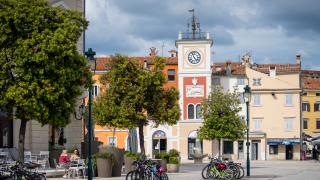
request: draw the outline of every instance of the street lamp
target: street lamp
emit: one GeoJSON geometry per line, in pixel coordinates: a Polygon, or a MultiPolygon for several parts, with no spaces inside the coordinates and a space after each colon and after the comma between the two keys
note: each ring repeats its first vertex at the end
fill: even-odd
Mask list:
{"type": "Polygon", "coordinates": [[[244,89],[244,96],[246,103],[247,119],[247,123],[246,136],[247,140],[246,144],[247,150],[247,155],[246,164],[247,176],[250,176],[250,162],[249,149],[250,145],[249,138],[249,103],[251,99],[251,89],[247,84],[244,89]]]}
{"type": "MultiPolygon", "coordinates": [[[[92,109],[92,86],[90,86],[89,89],[88,109],[88,126],[87,124],[88,132],[88,180],[92,180],[92,172],[93,174],[92,167],[92,111],[91,113],[92,109]]],[[[94,57],[96,53],[91,49],[93,48],[89,48],[88,51],[85,52],[85,54],[87,57],[89,61],[90,65],[94,62],[94,71],[95,73],[96,65],[96,61],[94,57]]]]}

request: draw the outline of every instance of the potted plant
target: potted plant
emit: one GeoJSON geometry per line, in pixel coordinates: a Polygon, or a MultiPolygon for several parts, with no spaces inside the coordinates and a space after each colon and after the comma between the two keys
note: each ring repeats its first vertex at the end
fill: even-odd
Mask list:
{"type": "Polygon", "coordinates": [[[168,160],[167,167],[167,171],[171,173],[174,172],[179,172],[180,162],[180,154],[177,150],[173,149],[171,149],[168,153],[168,160]]]}
{"type": "Polygon", "coordinates": [[[160,153],[156,155],[156,159],[161,159],[159,163],[160,163],[161,166],[165,168],[166,171],[167,169],[167,162],[169,161],[169,157],[167,152],[160,152],[160,153]]]}
{"type": "Polygon", "coordinates": [[[114,155],[112,153],[108,152],[100,152],[96,154],[95,155],[97,167],[98,173],[99,178],[100,177],[112,177],[112,168],[114,161],[114,155]]]}
{"type": "Polygon", "coordinates": [[[139,154],[133,152],[127,151],[124,154],[124,160],[125,168],[125,172],[126,174],[131,171],[134,170],[134,166],[132,165],[133,161],[138,160],[139,158],[139,154]]]}

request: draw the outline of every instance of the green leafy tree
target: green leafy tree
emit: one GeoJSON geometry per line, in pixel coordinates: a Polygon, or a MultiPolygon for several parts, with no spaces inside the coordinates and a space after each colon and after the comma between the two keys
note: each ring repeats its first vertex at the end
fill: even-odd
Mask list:
{"type": "Polygon", "coordinates": [[[80,13],[59,8],[51,7],[45,0],[0,0],[0,105],[1,109],[9,113],[14,112],[16,119],[20,119],[21,123],[19,135],[19,159],[23,161],[24,145],[26,126],[28,121],[35,120],[43,125],[49,124],[55,127],[63,127],[69,123],[70,114],[74,111],[76,99],[81,93],[81,86],[91,84],[91,74],[85,58],[78,53],[76,44],[82,32],[87,26],[87,22],[80,13]]]}
{"type": "Polygon", "coordinates": [[[164,59],[156,56],[154,60],[155,64],[152,69],[146,69],[142,67],[142,65],[133,60],[129,60],[127,56],[115,55],[107,66],[108,72],[101,77],[100,80],[103,84],[108,85],[108,87],[101,96],[97,98],[93,105],[93,113],[96,124],[104,126],[108,126],[120,128],[130,128],[139,127],[139,138],[141,153],[145,155],[143,127],[148,123],[148,118],[153,120],[157,125],[162,124],[167,124],[171,125],[176,124],[179,117],[179,108],[177,103],[178,97],[178,91],[174,88],[168,89],[164,89],[164,85],[166,81],[162,71],[165,65],[164,59]]]}
{"type": "MultiPolygon", "coordinates": [[[[202,103],[202,113],[204,121],[198,132],[200,139],[204,139],[208,140],[219,139],[219,140],[223,138],[232,140],[232,141],[243,138],[244,132],[246,126],[238,114],[241,110],[239,98],[239,94],[235,92],[223,92],[222,87],[218,86],[214,86],[207,100],[202,103]]],[[[220,140],[219,145],[220,147],[220,140]]]]}

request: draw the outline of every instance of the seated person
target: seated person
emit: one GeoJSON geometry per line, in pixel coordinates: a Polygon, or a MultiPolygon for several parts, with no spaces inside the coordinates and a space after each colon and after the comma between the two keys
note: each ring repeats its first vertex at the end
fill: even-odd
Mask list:
{"type": "MultiPolygon", "coordinates": [[[[59,165],[65,168],[66,169],[68,168],[70,161],[69,157],[67,153],[67,150],[63,150],[59,158],[59,165]]],[[[62,177],[66,178],[67,176],[67,171],[66,171],[64,176],[62,177]]]]}
{"type": "Polygon", "coordinates": [[[73,154],[71,155],[70,160],[73,161],[78,161],[80,159],[79,152],[77,149],[75,149],[73,154]]]}
{"type": "Polygon", "coordinates": [[[70,159],[67,153],[67,150],[63,150],[59,158],[59,165],[63,165],[62,166],[69,164],[70,160],[70,159]]]}

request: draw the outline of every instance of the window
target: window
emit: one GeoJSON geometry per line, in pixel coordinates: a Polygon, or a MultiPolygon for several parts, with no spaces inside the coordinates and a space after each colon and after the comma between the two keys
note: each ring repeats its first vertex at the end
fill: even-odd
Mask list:
{"type": "Polygon", "coordinates": [[[316,96],[320,96],[320,92],[316,92],[316,96]]]}
{"type": "Polygon", "coordinates": [[[253,95],[254,105],[256,106],[260,106],[261,105],[260,96],[261,95],[253,95]]]}
{"type": "Polygon", "coordinates": [[[226,154],[233,154],[233,142],[231,141],[224,141],[223,144],[223,153],[226,154]]]}
{"type": "Polygon", "coordinates": [[[303,118],[303,129],[308,129],[308,119],[307,118],[303,118]]]}
{"type": "Polygon", "coordinates": [[[293,106],[292,99],[292,94],[289,94],[285,95],[285,106],[293,106]]]}
{"type": "Polygon", "coordinates": [[[284,128],[286,131],[290,131],[293,130],[293,118],[284,118],[284,128]]]}
{"type": "Polygon", "coordinates": [[[261,86],[261,78],[253,78],[253,86],[261,86]]]}
{"type": "Polygon", "coordinates": [[[201,119],[202,118],[201,105],[202,104],[197,104],[196,107],[196,119],[201,119]]]}
{"type": "Polygon", "coordinates": [[[314,107],[314,111],[316,112],[320,111],[320,102],[315,102],[314,107]]]}
{"type": "Polygon", "coordinates": [[[244,93],[240,93],[239,96],[240,104],[246,103],[245,102],[244,97],[244,93]]]}
{"type": "Polygon", "coordinates": [[[100,89],[98,85],[93,85],[92,92],[92,96],[95,97],[99,95],[100,91],[100,89]]]}
{"type": "Polygon", "coordinates": [[[262,119],[260,118],[253,118],[254,130],[256,131],[260,131],[261,129],[262,119]]]}
{"type": "Polygon", "coordinates": [[[114,146],[115,147],[117,143],[116,142],[116,137],[112,136],[110,137],[108,137],[109,145],[114,146]]]}
{"type": "Polygon", "coordinates": [[[188,107],[188,119],[194,119],[194,105],[193,104],[189,104],[188,107]]]}
{"type": "Polygon", "coordinates": [[[212,78],[212,85],[220,85],[220,78],[212,78]]]}
{"type": "Polygon", "coordinates": [[[316,120],[316,129],[320,129],[320,119],[318,117],[316,120]]]}
{"type": "Polygon", "coordinates": [[[307,92],[303,92],[302,95],[303,96],[307,96],[309,94],[307,92]]]}
{"type": "Polygon", "coordinates": [[[310,112],[310,104],[307,102],[303,102],[302,105],[302,111],[305,112],[310,112]]]}
{"type": "Polygon", "coordinates": [[[237,80],[237,85],[245,85],[245,79],[242,77],[238,77],[237,80]]]}
{"type": "Polygon", "coordinates": [[[278,145],[269,145],[269,154],[273,154],[274,155],[278,154],[278,145]]]}
{"type": "Polygon", "coordinates": [[[168,81],[175,81],[175,70],[173,69],[168,69],[168,81]]]}

